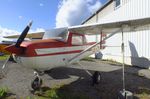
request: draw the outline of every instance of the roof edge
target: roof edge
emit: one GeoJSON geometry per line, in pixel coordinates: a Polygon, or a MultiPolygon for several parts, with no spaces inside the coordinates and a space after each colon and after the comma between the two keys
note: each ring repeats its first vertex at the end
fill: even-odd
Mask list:
{"type": "Polygon", "coordinates": [[[92,18],[92,17],[101,11],[106,7],[112,2],[113,2],[113,0],[109,0],[101,7],[94,13],[84,21],[81,23],[82,25],[92,18]]]}

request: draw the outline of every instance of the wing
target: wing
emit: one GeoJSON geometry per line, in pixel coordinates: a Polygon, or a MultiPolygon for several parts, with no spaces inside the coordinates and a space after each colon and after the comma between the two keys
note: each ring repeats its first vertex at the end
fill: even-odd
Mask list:
{"type": "Polygon", "coordinates": [[[110,33],[114,32],[123,27],[124,27],[123,30],[125,32],[134,31],[136,28],[137,27],[143,26],[149,24],[150,24],[150,17],[146,18],[136,19],[131,20],[127,20],[115,22],[111,21],[113,22],[98,23],[94,24],[82,25],[69,27],[68,30],[71,32],[85,34],[89,35],[100,34],[100,32],[105,33],[110,33]]]}
{"type": "Polygon", "coordinates": [[[138,28],[143,26],[148,25],[150,24],[150,18],[142,18],[144,19],[139,19],[129,20],[116,22],[106,23],[100,23],[88,25],[83,25],[70,27],[68,30],[71,32],[83,34],[92,35],[96,34],[100,34],[100,32],[107,33],[109,33],[109,35],[103,39],[103,41],[98,42],[92,45],[75,56],[73,57],[69,60],[68,59],[69,63],[71,63],[75,62],[85,57],[86,56],[92,55],[93,54],[100,50],[100,48],[98,45],[105,40],[106,40],[116,34],[116,33],[123,32],[135,31],[137,27],[138,27],[138,28]],[[92,49],[96,49],[98,50],[94,50],[92,49]],[[99,49],[97,49],[97,48],[98,46],[99,49]]]}
{"type": "MultiPolygon", "coordinates": [[[[36,33],[31,33],[27,34],[26,38],[35,39],[37,39],[42,38],[45,32],[34,32],[36,33]]],[[[17,38],[21,35],[11,35],[9,36],[4,36],[4,38],[17,38]]]]}
{"type": "MultiPolygon", "coordinates": [[[[2,44],[10,44],[8,45],[13,44],[17,42],[17,38],[2,38],[2,44]]],[[[28,38],[25,38],[25,41],[32,41],[28,38]]]]}

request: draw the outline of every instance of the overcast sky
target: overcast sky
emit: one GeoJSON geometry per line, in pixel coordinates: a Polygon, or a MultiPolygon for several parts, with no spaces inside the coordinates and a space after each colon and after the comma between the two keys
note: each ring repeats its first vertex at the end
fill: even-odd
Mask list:
{"type": "Polygon", "coordinates": [[[68,26],[81,24],[82,20],[83,21],[87,18],[104,4],[107,0],[1,0],[0,7],[0,35],[9,35],[18,33],[22,31],[26,25],[30,20],[33,20],[33,25],[31,31],[44,31],[42,30],[58,27],[64,27],[68,26]]]}

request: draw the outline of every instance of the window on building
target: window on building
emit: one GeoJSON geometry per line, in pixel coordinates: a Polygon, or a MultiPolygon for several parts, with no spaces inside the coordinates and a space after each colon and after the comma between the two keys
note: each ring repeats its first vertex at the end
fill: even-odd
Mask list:
{"type": "Polygon", "coordinates": [[[115,7],[119,7],[121,4],[121,0],[115,0],[115,7]]]}

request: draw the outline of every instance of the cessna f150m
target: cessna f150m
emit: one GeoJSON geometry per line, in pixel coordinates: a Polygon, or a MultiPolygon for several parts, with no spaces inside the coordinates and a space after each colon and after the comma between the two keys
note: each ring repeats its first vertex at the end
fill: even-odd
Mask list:
{"type": "MultiPolygon", "coordinates": [[[[74,26],[72,27],[57,29],[50,30],[50,31],[46,33],[46,35],[51,34],[56,35],[58,36],[54,38],[50,38],[46,36],[48,38],[34,41],[24,41],[25,38],[32,24],[32,22],[29,23],[20,36],[17,41],[16,44],[6,47],[6,50],[10,52],[13,56],[17,63],[18,63],[25,67],[33,69],[37,71],[42,71],[51,69],[55,67],[65,66],[69,66],[69,64],[77,62],[81,59],[87,56],[91,55],[100,50],[100,43],[102,43],[104,39],[105,40],[106,40],[115,34],[121,32],[131,31],[136,29],[138,27],[149,24],[150,22],[150,18],[145,18],[141,19],[131,20],[116,22],[106,23],[102,23],[87,25],[74,26]],[[109,34],[108,35],[108,36],[99,42],[87,43],[86,40],[85,35],[90,35],[99,34],[100,32],[109,34]]],[[[35,80],[34,80],[32,84],[32,88],[35,89],[39,88],[41,84],[41,79],[36,72],[37,76],[35,80]]],[[[7,62],[8,61],[6,61],[2,68],[4,68],[7,62]]],[[[100,76],[96,76],[98,80],[100,76]]]]}

